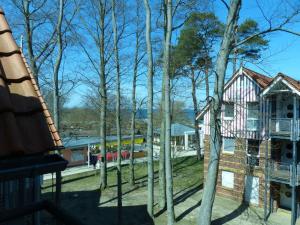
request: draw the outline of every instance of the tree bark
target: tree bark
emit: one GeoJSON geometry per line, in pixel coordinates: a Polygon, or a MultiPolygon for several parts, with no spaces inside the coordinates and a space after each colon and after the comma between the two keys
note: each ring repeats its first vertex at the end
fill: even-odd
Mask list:
{"type": "Polygon", "coordinates": [[[122,158],[121,151],[121,135],[120,114],[120,63],[119,59],[118,38],[118,32],[116,18],[116,11],[115,6],[116,8],[116,4],[115,0],[111,0],[112,8],[112,24],[113,28],[114,46],[114,50],[116,69],[116,119],[117,141],[117,184],[118,206],[118,224],[122,224],[122,185],[121,156],[122,158]]]}
{"type": "Polygon", "coordinates": [[[116,4],[115,0],[111,0],[112,6],[112,24],[113,28],[114,44],[114,50],[116,69],[116,119],[117,141],[117,180],[118,210],[118,224],[121,224],[122,220],[122,181],[121,160],[121,136],[120,115],[120,63],[119,59],[118,38],[118,32],[115,11],[116,4]]]}
{"type": "Polygon", "coordinates": [[[193,104],[194,110],[194,121],[195,137],[196,143],[197,159],[200,160],[201,158],[201,150],[200,141],[199,128],[199,124],[197,119],[196,118],[198,114],[198,104],[197,100],[196,85],[197,79],[196,81],[194,70],[192,67],[191,72],[192,72],[191,75],[192,93],[193,104]]]}
{"type": "Polygon", "coordinates": [[[53,110],[54,122],[56,127],[59,132],[60,130],[60,105],[59,84],[59,72],[61,64],[63,52],[62,30],[62,24],[64,12],[64,0],[59,0],[59,12],[57,24],[56,29],[57,41],[58,49],[58,53],[55,64],[54,68],[53,79],[53,110]]]}
{"type": "Polygon", "coordinates": [[[147,146],[148,168],[148,192],[147,209],[149,216],[153,217],[154,194],[154,179],[153,156],[153,57],[152,53],[151,32],[151,9],[148,0],[144,0],[144,2],[146,13],[146,39],[148,59],[148,63],[147,86],[148,95],[147,102],[147,146]]]}
{"type": "Polygon", "coordinates": [[[166,0],[166,29],[166,33],[164,47],[163,73],[165,81],[165,119],[166,123],[165,148],[166,173],[166,191],[167,205],[168,225],[173,225],[175,220],[174,208],[173,197],[173,180],[172,173],[171,150],[171,122],[170,99],[170,48],[171,44],[172,26],[172,0],[166,0]]]}
{"type": "Polygon", "coordinates": [[[31,71],[33,74],[36,80],[37,84],[39,84],[38,73],[37,65],[36,63],[35,56],[33,48],[33,37],[31,24],[30,11],[30,5],[31,1],[27,0],[23,0],[23,12],[25,23],[26,38],[26,42],[30,64],[31,71]]]}
{"type": "Polygon", "coordinates": [[[211,118],[210,123],[210,156],[208,166],[208,170],[205,184],[202,198],[202,202],[200,207],[198,225],[210,225],[211,221],[212,209],[215,197],[217,177],[218,177],[218,171],[220,156],[220,152],[222,143],[221,130],[221,109],[223,97],[224,85],[224,80],[230,52],[232,48],[233,41],[232,36],[234,32],[234,26],[239,17],[239,13],[241,5],[241,0],[232,0],[229,8],[225,30],[222,41],[220,50],[217,57],[216,68],[216,73],[214,91],[212,103],[210,109],[210,114],[211,118]]]}
{"type": "Polygon", "coordinates": [[[136,89],[137,75],[139,60],[139,47],[140,43],[139,38],[140,40],[139,23],[139,5],[137,1],[136,18],[136,31],[135,35],[136,43],[135,47],[134,64],[133,76],[132,89],[132,102],[131,123],[131,138],[130,159],[130,180],[129,182],[131,186],[134,186],[135,184],[134,163],[134,159],[135,141],[135,132],[136,104],[136,89]]]}
{"type": "Polygon", "coordinates": [[[164,77],[162,80],[162,86],[161,107],[161,111],[160,138],[160,144],[159,163],[159,202],[158,202],[160,210],[162,210],[166,208],[166,183],[165,164],[165,115],[165,86],[164,77]]]}
{"type": "Polygon", "coordinates": [[[101,1],[103,0],[99,0],[98,8],[100,15],[100,22],[99,20],[100,30],[99,52],[100,58],[100,85],[99,89],[100,95],[100,139],[101,161],[100,184],[100,189],[106,189],[107,185],[107,174],[106,145],[106,128],[107,106],[107,100],[106,75],[105,70],[106,72],[105,64],[106,66],[105,59],[105,43],[104,39],[105,35],[105,19],[106,11],[105,4],[101,1]]]}
{"type": "Polygon", "coordinates": [[[205,79],[206,95],[206,101],[208,105],[209,102],[209,90],[210,92],[209,83],[209,66],[207,61],[206,59],[205,68],[205,79]]]}

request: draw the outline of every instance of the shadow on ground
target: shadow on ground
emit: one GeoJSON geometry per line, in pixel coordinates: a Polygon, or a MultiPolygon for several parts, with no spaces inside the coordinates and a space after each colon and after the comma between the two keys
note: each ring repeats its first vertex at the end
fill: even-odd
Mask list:
{"type": "MultiPolygon", "coordinates": [[[[79,220],[84,224],[89,225],[149,225],[154,225],[154,221],[152,219],[148,214],[146,205],[128,206],[122,206],[122,216],[121,223],[118,222],[118,208],[114,206],[103,207],[99,206],[100,192],[98,191],[80,191],[78,192],[63,192],[61,195],[61,206],[69,213],[79,220]]],[[[42,197],[46,199],[51,199],[52,197],[51,193],[45,193],[42,197]]],[[[42,224],[51,224],[48,218],[42,218],[42,224]]]]}
{"type": "Polygon", "coordinates": [[[232,220],[233,220],[238,217],[244,212],[248,209],[249,205],[245,203],[242,203],[239,207],[230,213],[211,222],[213,223],[210,224],[215,225],[222,225],[227,223],[232,220]]]}

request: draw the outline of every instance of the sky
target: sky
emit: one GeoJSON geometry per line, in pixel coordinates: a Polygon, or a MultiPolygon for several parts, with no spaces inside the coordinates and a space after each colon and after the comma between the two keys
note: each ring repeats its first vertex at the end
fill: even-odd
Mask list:
{"type": "MultiPolygon", "coordinates": [[[[281,32],[275,32],[264,37],[269,40],[269,48],[262,54],[262,61],[257,64],[246,63],[245,66],[269,76],[274,77],[277,73],[281,72],[290,76],[298,80],[300,79],[300,59],[299,55],[300,49],[300,37],[281,32]]],[[[283,17],[290,14],[290,9],[286,9],[284,4],[280,4],[280,2],[288,2],[292,5],[297,3],[297,0],[244,0],[241,9],[239,23],[248,18],[254,19],[258,22],[261,29],[264,30],[268,25],[266,18],[272,18],[272,23],[275,24],[282,20],[283,17]]],[[[94,77],[91,70],[86,66],[87,60],[82,50],[77,45],[67,50],[64,65],[64,70],[72,77],[79,77],[78,71],[86,77],[94,77]]],[[[65,107],[83,106],[84,95],[90,91],[83,82],[76,82],[76,88],[71,93],[69,100],[65,107]]],[[[220,0],[207,1],[212,3],[215,13],[221,21],[226,22],[227,10],[220,0]]],[[[192,106],[191,96],[185,82],[178,90],[179,99],[182,98],[188,108],[192,106]]],[[[137,92],[140,98],[145,98],[147,93],[145,86],[146,79],[145,74],[146,69],[145,65],[141,69],[144,75],[139,78],[137,92]]],[[[124,78],[122,81],[122,90],[125,95],[129,95],[131,91],[131,79],[124,78]]],[[[14,8],[10,4],[3,4],[4,9],[10,22],[15,20],[13,14],[14,8]]],[[[125,43],[125,49],[123,53],[126,57],[133,58],[133,43],[125,43]]],[[[300,23],[294,23],[288,26],[289,29],[300,32],[300,23]]],[[[12,26],[15,37],[18,41],[21,32],[18,26],[12,26]]],[[[175,45],[180,32],[180,28],[173,33],[172,41],[175,45]]],[[[227,71],[227,79],[232,75],[232,65],[229,63],[227,71]]],[[[203,98],[205,91],[202,87],[198,91],[198,97],[203,98]]],[[[161,79],[155,76],[154,83],[159,86],[161,79]]],[[[158,31],[152,36],[162,36],[162,32],[158,31]]],[[[126,73],[130,77],[133,71],[129,69],[126,73]]],[[[156,4],[152,3],[152,7],[160,7],[155,0],[156,4]]],[[[215,47],[216,52],[219,48],[219,42],[215,47]]],[[[5,3],[12,1],[10,0],[4,0],[5,3]]],[[[199,4],[205,2],[198,0],[199,4]]],[[[87,18],[88,23],[92,18],[87,18]]]]}

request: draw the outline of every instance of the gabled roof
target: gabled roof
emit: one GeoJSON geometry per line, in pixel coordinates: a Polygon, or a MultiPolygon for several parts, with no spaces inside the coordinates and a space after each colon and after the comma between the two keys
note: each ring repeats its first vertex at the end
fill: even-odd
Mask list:
{"type": "Polygon", "coordinates": [[[3,10],[0,9],[0,103],[0,157],[10,157],[18,155],[24,155],[40,153],[56,149],[62,146],[60,138],[53,124],[50,114],[42,97],[36,82],[26,63],[21,51],[17,45],[13,37],[9,26],[5,18],[3,10]]]}
{"type": "Polygon", "coordinates": [[[263,95],[265,95],[271,91],[276,84],[282,83],[287,87],[293,92],[299,95],[300,95],[300,81],[298,81],[282,73],[278,73],[277,75],[272,81],[265,89],[262,94],[263,95]]]}
{"type": "MultiPolygon", "coordinates": [[[[271,78],[267,76],[256,72],[250,69],[245,67],[241,67],[238,71],[236,71],[232,77],[228,80],[224,86],[225,91],[237,78],[239,76],[243,74],[249,77],[249,79],[250,79],[257,83],[260,87],[262,89],[266,88],[272,81],[272,78],[271,78]]],[[[200,112],[196,118],[197,120],[205,114],[205,112],[209,109],[210,101],[200,112]]]]}
{"type": "Polygon", "coordinates": [[[256,72],[247,68],[243,67],[242,67],[244,72],[256,82],[260,87],[264,89],[265,88],[272,82],[272,78],[269,77],[262,74],[256,72]]]}

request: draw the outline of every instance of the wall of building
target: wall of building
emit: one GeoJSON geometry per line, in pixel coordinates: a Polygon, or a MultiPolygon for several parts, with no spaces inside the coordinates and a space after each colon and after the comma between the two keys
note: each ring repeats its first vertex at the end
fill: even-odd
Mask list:
{"type": "Polygon", "coordinates": [[[87,152],[87,147],[81,147],[83,148],[71,149],[66,149],[62,150],[62,154],[63,158],[64,158],[69,162],[68,167],[83,165],[85,165],[88,159],[87,157],[88,151],[87,152]],[[81,154],[83,158],[84,159],[79,160],[77,159],[79,158],[75,157],[74,158],[75,154],[81,154]]]}
{"type": "MultiPolygon", "coordinates": [[[[251,167],[247,165],[246,160],[246,139],[238,138],[237,137],[234,154],[230,154],[221,152],[217,184],[217,195],[235,200],[240,202],[244,202],[246,193],[245,186],[246,181],[245,179],[247,175],[250,176],[258,177],[259,181],[259,200],[258,204],[261,208],[264,203],[264,198],[265,176],[264,178],[265,154],[266,142],[264,141],[260,143],[259,166],[251,167]],[[234,182],[233,188],[230,188],[222,186],[222,171],[230,172],[234,174],[234,182]]],[[[206,179],[207,173],[210,154],[210,150],[209,135],[206,135],[204,141],[205,150],[204,153],[204,175],[206,179]]]]}
{"type": "MultiPolygon", "coordinates": [[[[260,103],[260,112],[261,116],[266,115],[266,103],[260,100],[260,94],[262,90],[257,83],[250,78],[246,74],[242,74],[235,76],[232,81],[226,84],[223,97],[224,102],[233,102],[235,105],[235,115],[233,120],[224,120],[224,106],[222,106],[222,112],[221,116],[222,120],[221,125],[221,131],[223,136],[230,137],[234,137],[247,138],[258,139],[264,136],[265,132],[264,128],[266,123],[265,118],[261,118],[260,126],[258,130],[255,131],[247,130],[247,103],[251,102],[255,102],[260,103]]],[[[203,116],[204,120],[204,134],[209,136],[210,132],[210,111],[209,108],[203,116]]]]}

